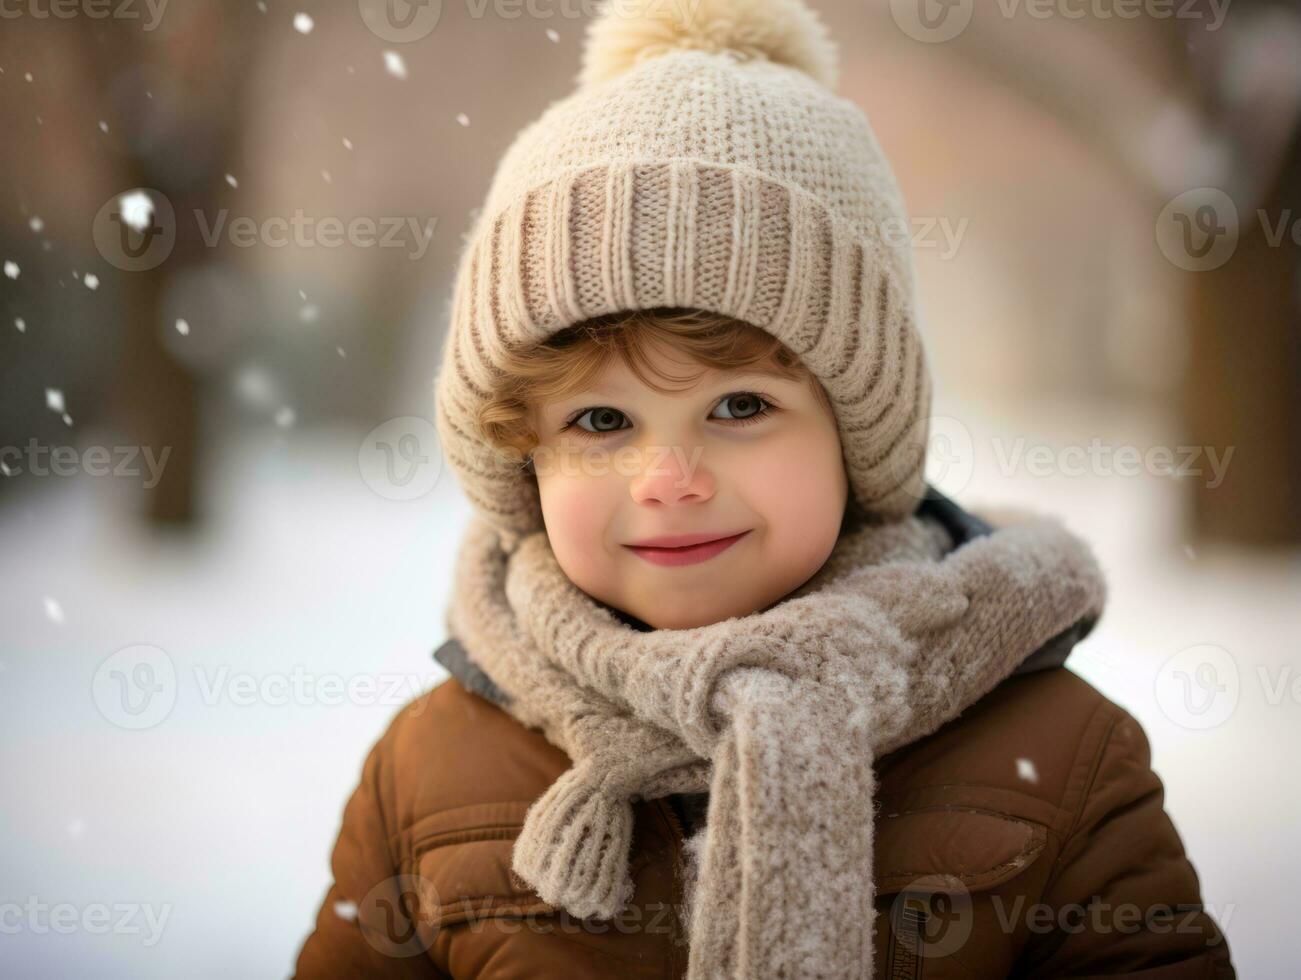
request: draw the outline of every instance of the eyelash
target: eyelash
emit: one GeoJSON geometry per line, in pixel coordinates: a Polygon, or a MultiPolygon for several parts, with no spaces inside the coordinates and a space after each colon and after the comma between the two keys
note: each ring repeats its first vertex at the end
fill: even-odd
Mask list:
{"type": "MultiPolygon", "coordinates": [[[[737,396],[746,395],[757,397],[762,404],[761,410],[743,419],[724,419],[716,420],[735,426],[741,426],[761,421],[771,416],[777,408],[776,404],[767,396],[762,393],[753,391],[736,391],[723,396],[714,408],[737,396]]],[[[609,406],[594,406],[582,409],[569,417],[562,427],[561,432],[571,431],[583,438],[599,439],[625,429],[605,430],[597,432],[587,430],[575,424],[587,413],[609,406]]],[[[620,411],[619,415],[627,416],[620,411]]]]}

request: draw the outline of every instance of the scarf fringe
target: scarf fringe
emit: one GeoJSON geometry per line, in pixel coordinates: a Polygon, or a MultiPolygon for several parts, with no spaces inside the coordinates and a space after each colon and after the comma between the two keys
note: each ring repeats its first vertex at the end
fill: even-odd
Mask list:
{"type": "Polygon", "coordinates": [[[631,900],[634,888],[628,866],[634,819],[630,800],[599,789],[591,763],[583,763],[568,770],[533,804],[525,818],[524,827],[513,848],[512,861],[514,871],[532,885],[544,902],[566,909],[576,916],[613,920],[631,900]]]}

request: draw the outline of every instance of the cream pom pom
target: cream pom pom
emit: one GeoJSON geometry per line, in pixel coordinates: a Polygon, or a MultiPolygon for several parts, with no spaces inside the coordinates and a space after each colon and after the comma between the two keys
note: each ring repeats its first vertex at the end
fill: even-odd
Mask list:
{"type": "Polygon", "coordinates": [[[801,0],[608,0],[590,23],[578,83],[582,86],[613,78],[643,60],[680,49],[733,52],[745,59],[762,58],[801,70],[832,90],[838,75],[837,50],[815,12],[801,0]]]}

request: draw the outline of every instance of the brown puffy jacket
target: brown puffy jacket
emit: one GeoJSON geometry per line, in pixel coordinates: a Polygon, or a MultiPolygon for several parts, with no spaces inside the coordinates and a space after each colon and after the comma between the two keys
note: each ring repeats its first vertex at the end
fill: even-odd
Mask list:
{"type": "MultiPolygon", "coordinates": [[[[878,805],[874,867],[877,891],[876,976],[889,978],[1129,976],[1160,980],[1235,976],[1226,941],[1212,917],[1202,910],[1198,879],[1163,805],[1163,785],[1150,767],[1148,742],[1137,721],[1060,663],[1092,623],[1081,623],[1038,651],[1019,672],[938,732],[878,760],[878,805]]],[[[437,653],[453,677],[404,707],[371,751],[346,809],[332,858],[333,880],[296,965],[299,980],[352,977],[564,980],[685,977],[688,953],[682,907],[683,798],[636,802],[631,864],[634,901],[621,917],[608,921],[580,920],[542,901],[510,868],[511,849],[528,808],[571,764],[565,754],[493,703],[501,695],[452,640],[437,653]]]]}

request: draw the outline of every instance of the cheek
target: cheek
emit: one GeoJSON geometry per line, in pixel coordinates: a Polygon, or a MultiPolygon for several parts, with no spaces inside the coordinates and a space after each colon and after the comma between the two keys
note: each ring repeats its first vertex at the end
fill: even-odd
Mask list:
{"type": "Polygon", "coordinates": [[[745,487],[743,491],[753,507],[775,522],[779,520],[787,527],[806,530],[833,516],[838,530],[847,485],[839,442],[834,431],[827,432],[819,428],[793,430],[771,445],[745,459],[743,480],[745,487]]]}
{"type": "Polygon", "coordinates": [[[824,557],[839,534],[848,488],[848,480],[840,450],[840,441],[834,428],[810,427],[786,433],[781,439],[745,461],[742,479],[744,498],[764,519],[773,540],[788,543],[796,553],[807,549],[824,557]]]}
{"type": "Polygon", "coordinates": [[[547,534],[557,559],[570,577],[581,585],[580,578],[586,578],[600,569],[604,553],[604,537],[613,505],[611,483],[606,480],[555,475],[539,479],[539,493],[547,534]]]}

